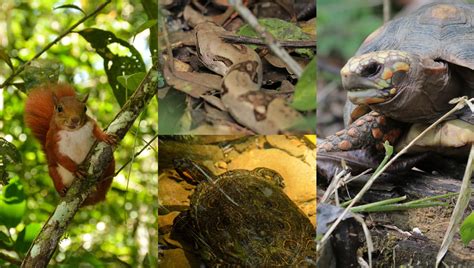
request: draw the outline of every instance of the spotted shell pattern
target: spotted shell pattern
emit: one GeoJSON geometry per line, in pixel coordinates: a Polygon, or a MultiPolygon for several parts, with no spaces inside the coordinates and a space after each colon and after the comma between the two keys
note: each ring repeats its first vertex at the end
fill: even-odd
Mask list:
{"type": "Polygon", "coordinates": [[[258,168],[252,171],[244,170],[233,170],[216,177],[213,183],[209,182],[200,183],[191,197],[190,209],[187,215],[187,221],[191,223],[186,228],[199,246],[200,253],[208,265],[236,265],[248,267],[262,267],[285,266],[312,267],[316,261],[315,240],[315,229],[307,217],[283,191],[280,185],[280,175],[272,170],[264,168],[258,168]]]}

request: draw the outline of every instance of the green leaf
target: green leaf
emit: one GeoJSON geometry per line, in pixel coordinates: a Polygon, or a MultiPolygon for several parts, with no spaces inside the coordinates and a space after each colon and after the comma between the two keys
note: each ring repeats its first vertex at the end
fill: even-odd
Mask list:
{"type": "Polygon", "coordinates": [[[20,153],[15,146],[3,138],[0,137],[0,162],[1,166],[5,165],[21,163],[21,155],[20,153]]]}
{"type": "MultiPolygon", "coordinates": [[[[288,22],[284,20],[273,18],[258,19],[259,24],[265,27],[265,29],[269,32],[278,40],[290,41],[293,40],[307,40],[311,39],[310,36],[303,32],[301,28],[292,23],[288,22]]],[[[241,35],[252,37],[260,37],[259,35],[250,25],[246,24],[239,29],[237,33],[241,35]]],[[[302,55],[307,55],[312,58],[314,55],[311,49],[304,48],[302,49],[296,49],[295,52],[302,55]]],[[[254,48],[257,46],[249,46],[254,48]]]]}
{"type": "Polygon", "coordinates": [[[21,221],[24,215],[26,208],[26,204],[25,195],[23,187],[18,178],[15,178],[11,180],[10,179],[10,183],[4,187],[0,193],[0,223],[6,226],[7,228],[11,228],[17,226],[21,221]]]}
{"type": "Polygon", "coordinates": [[[83,14],[86,15],[86,13],[79,7],[75,5],[71,4],[65,4],[67,5],[62,5],[54,8],[55,10],[58,9],[75,9],[79,11],[83,14]]]}
{"type": "Polygon", "coordinates": [[[169,90],[165,97],[159,100],[158,113],[160,116],[160,118],[165,118],[168,120],[159,120],[159,127],[158,127],[160,135],[169,135],[174,133],[178,133],[181,131],[181,127],[180,120],[186,111],[186,94],[176,90],[169,90]]]}
{"type": "Polygon", "coordinates": [[[126,75],[117,77],[118,82],[124,87],[130,90],[134,91],[140,84],[146,75],[146,73],[142,72],[138,73],[137,73],[130,75],[126,75]]]}
{"type": "MultiPolygon", "coordinates": [[[[258,21],[260,25],[264,26],[267,31],[271,33],[274,37],[280,40],[308,40],[310,37],[302,31],[302,29],[292,23],[288,22],[284,20],[273,18],[265,18],[263,19],[259,19],[258,21]]],[[[259,37],[258,33],[249,25],[247,24],[238,29],[238,34],[253,37],[259,37]]]]}
{"type": "Polygon", "coordinates": [[[77,256],[75,255],[71,255],[68,259],[68,263],[73,264],[77,267],[108,267],[104,264],[108,261],[104,260],[100,260],[100,256],[97,256],[91,252],[81,252],[81,254],[77,256]]]}
{"type": "Polygon", "coordinates": [[[390,157],[393,153],[394,152],[393,150],[393,146],[391,145],[389,145],[391,144],[387,141],[384,142],[385,155],[390,157]]]}
{"type": "Polygon", "coordinates": [[[146,72],[143,60],[139,52],[131,45],[127,42],[116,37],[114,33],[94,28],[88,28],[79,32],[80,35],[87,40],[96,51],[104,60],[104,68],[115,97],[120,105],[123,106],[129,97],[133,94],[134,90],[125,87],[118,82],[118,77],[121,76],[130,75],[142,72],[146,72]],[[116,47],[115,51],[111,50],[116,47]]]}
{"type": "Polygon", "coordinates": [[[306,116],[303,118],[304,119],[297,122],[288,130],[292,130],[300,132],[311,130],[312,130],[313,133],[315,131],[316,121],[316,115],[317,114],[313,113],[306,116]]]}
{"type": "Polygon", "coordinates": [[[2,138],[0,138],[0,184],[7,184],[9,175],[8,177],[7,167],[12,164],[22,163],[21,162],[21,157],[20,153],[14,145],[10,143],[6,140],[2,138]]]}
{"type": "Polygon", "coordinates": [[[10,69],[14,70],[14,68],[10,58],[8,54],[4,49],[0,49],[0,60],[1,60],[5,61],[10,68],[10,69]]]}
{"type": "Polygon", "coordinates": [[[20,252],[25,253],[27,252],[31,245],[34,240],[41,230],[42,226],[40,223],[29,223],[18,235],[18,237],[15,243],[15,249],[20,252]]]}
{"type": "Polygon", "coordinates": [[[385,156],[384,158],[377,168],[373,174],[371,178],[381,170],[386,164],[389,160],[393,153],[393,148],[388,141],[386,141],[384,142],[385,156]]]}
{"type": "Polygon", "coordinates": [[[472,212],[463,222],[461,225],[460,230],[461,239],[465,245],[467,245],[471,242],[470,241],[474,240],[474,212],[472,212]]]}
{"type": "Polygon", "coordinates": [[[316,79],[317,73],[316,75],[317,61],[315,56],[311,61],[306,67],[301,77],[295,87],[295,92],[292,105],[295,108],[302,111],[313,110],[317,108],[316,95],[317,90],[316,87],[316,79]]]}
{"type": "Polygon", "coordinates": [[[135,31],[135,34],[137,34],[143,31],[156,25],[157,25],[158,20],[156,19],[152,19],[154,20],[149,20],[139,26],[138,27],[135,31]]]}
{"type": "Polygon", "coordinates": [[[2,231],[0,231],[0,248],[4,249],[8,249],[11,248],[12,243],[8,235],[6,234],[2,231]]]}

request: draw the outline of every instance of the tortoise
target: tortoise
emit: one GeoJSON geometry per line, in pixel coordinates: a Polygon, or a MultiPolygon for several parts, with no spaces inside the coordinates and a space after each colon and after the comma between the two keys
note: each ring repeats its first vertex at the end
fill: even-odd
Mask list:
{"type": "Polygon", "coordinates": [[[175,218],[173,225],[173,233],[183,233],[185,238],[194,242],[204,262],[211,267],[220,265],[229,266],[260,267],[291,266],[314,267],[316,262],[315,229],[308,218],[282,190],[284,185],[283,178],[274,170],[262,167],[256,168],[252,171],[240,169],[228,171],[218,176],[213,175],[208,169],[188,159],[174,160],[176,171],[187,181],[194,184],[199,183],[190,198],[190,209],[182,212],[175,218]]]}
{"type": "MultiPolygon", "coordinates": [[[[329,137],[318,146],[318,167],[325,168],[328,162],[332,165],[336,159],[345,158],[351,164],[358,167],[374,167],[383,154],[377,153],[383,148],[382,143],[388,141],[399,148],[406,144],[409,139],[418,134],[429,124],[437,120],[445,113],[454,107],[450,100],[463,96],[474,97],[474,5],[459,3],[436,3],[423,6],[409,15],[388,22],[368,36],[356,53],[341,70],[342,85],[348,92],[347,97],[352,103],[346,104],[345,117],[347,122],[353,122],[343,130],[329,137]]],[[[467,156],[468,149],[474,141],[474,120],[471,112],[466,106],[445,121],[420,142],[414,151],[419,152],[438,152],[461,156],[467,156]]],[[[409,169],[418,162],[411,158],[411,162],[402,164],[401,169],[409,169]]],[[[327,175],[331,176],[332,172],[327,171],[327,175]]]]}

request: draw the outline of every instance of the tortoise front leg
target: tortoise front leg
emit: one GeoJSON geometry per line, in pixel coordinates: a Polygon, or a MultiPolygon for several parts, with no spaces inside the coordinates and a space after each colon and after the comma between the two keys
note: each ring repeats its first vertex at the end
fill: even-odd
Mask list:
{"type": "MultiPolygon", "coordinates": [[[[388,140],[390,144],[395,144],[399,139],[406,126],[404,124],[388,118],[376,112],[371,112],[361,117],[344,129],[330,136],[318,143],[317,148],[317,168],[319,178],[325,179],[329,181],[333,177],[340,166],[341,160],[344,160],[351,169],[353,174],[358,174],[369,168],[376,168],[382,160],[384,156],[383,143],[388,140]]],[[[394,165],[391,171],[410,169],[419,159],[406,159],[394,165]]]]}
{"type": "Polygon", "coordinates": [[[374,149],[378,151],[383,150],[383,145],[386,140],[392,145],[396,143],[401,135],[403,129],[406,127],[405,124],[388,118],[376,112],[371,112],[361,117],[344,129],[334,134],[327,137],[322,143],[318,144],[318,152],[330,152],[351,151],[361,149],[374,149]]]}

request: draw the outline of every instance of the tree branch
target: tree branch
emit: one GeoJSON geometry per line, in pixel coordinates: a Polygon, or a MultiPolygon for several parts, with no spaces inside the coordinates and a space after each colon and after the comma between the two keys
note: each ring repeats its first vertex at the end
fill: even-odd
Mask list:
{"type": "MultiPolygon", "coordinates": [[[[68,191],[65,197],[59,204],[54,211],[31,246],[22,264],[22,267],[46,267],[52,257],[55,250],[60,239],[82,203],[87,197],[97,183],[103,172],[110,162],[112,161],[114,148],[102,142],[98,143],[96,142],[91,149],[88,155],[82,164],[87,171],[88,177],[82,180],[75,180],[68,191]]],[[[108,127],[107,133],[117,135],[119,142],[130,129],[136,119],[146,106],[152,97],[156,95],[158,87],[158,81],[157,64],[156,62],[135,92],[125,104],[108,127]]]]}
{"type": "Polygon", "coordinates": [[[51,42],[32,58],[26,62],[13,72],[0,86],[0,88],[3,88],[9,85],[9,84],[13,79],[15,77],[23,71],[26,67],[32,63],[32,61],[38,58],[45,52],[50,48],[73,30],[79,25],[91,17],[95,15],[107,5],[111,2],[111,0],[107,0],[106,2],[96,8],[93,12],[88,15],[85,16],[73,25],[51,42]]]}
{"type": "MultiPolygon", "coordinates": [[[[229,42],[234,43],[239,43],[259,45],[264,45],[268,46],[265,42],[259,38],[256,38],[231,34],[221,34],[220,37],[229,42]]],[[[282,47],[300,48],[305,47],[316,47],[316,41],[314,40],[277,40],[275,41],[279,42],[282,47]]]]}

